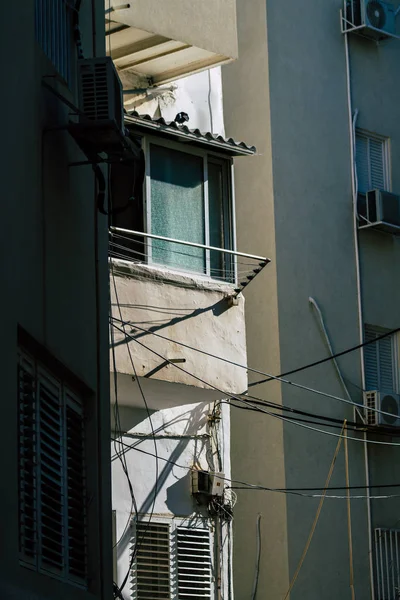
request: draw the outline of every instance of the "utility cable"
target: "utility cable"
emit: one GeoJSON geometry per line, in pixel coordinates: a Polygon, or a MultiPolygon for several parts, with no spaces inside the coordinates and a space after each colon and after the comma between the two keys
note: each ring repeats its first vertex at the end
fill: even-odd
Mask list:
{"type": "MultiPolygon", "coordinates": [[[[219,475],[218,476],[220,480],[238,485],[228,487],[228,489],[241,489],[249,491],[262,491],[286,494],[309,498],[321,498],[322,494],[309,494],[291,489],[279,488],[274,488],[250,483],[239,480],[232,479],[219,475]]],[[[120,443],[126,447],[126,451],[134,450],[135,451],[150,456],[155,456],[154,453],[141,449],[134,445],[125,444],[124,441],[120,443]]],[[[159,460],[166,462],[186,471],[193,471],[193,468],[186,465],[182,465],[172,460],[159,456],[159,460]]],[[[400,494],[393,494],[391,495],[376,495],[370,497],[373,499],[384,499],[399,498],[400,494]]],[[[326,498],[335,499],[347,500],[348,496],[347,494],[345,495],[327,495],[326,498]]],[[[367,495],[352,495],[350,499],[366,499],[367,495]]],[[[333,491],[337,489],[340,490],[347,488],[343,487],[333,488],[328,488],[333,491]]],[[[371,488],[380,487],[390,487],[383,485],[379,485],[375,486],[370,486],[371,488]]],[[[367,486],[354,486],[354,489],[365,488],[367,486]]],[[[400,484],[391,484],[390,486],[400,487],[400,484]]],[[[200,469],[199,472],[204,473],[208,472],[200,469]]],[[[318,491],[324,488],[317,488],[318,491]]]]}
{"type": "MultiPolygon", "coordinates": [[[[338,441],[328,474],[325,484],[323,493],[321,498],[319,504],[308,538],[301,557],[288,589],[283,599],[286,600],[290,594],[296,581],[305,559],[311,543],[319,518],[327,492],[341,444],[342,442],[342,435],[338,441]]],[[[345,428],[346,422],[345,420],[342,429],[342,434],[345,428]]]]}
{"type": "MultiPolygon", "coordinates": [[[[275,376],[256,369],[244,366],[229,360],[218,356],[203,350],[197,349],[181,342],[174,340],[132,324],[124,321],[113,318],[113,320],[126,324],[128,324],[138,329],[154,335],[190,349],[241,368],[247,369],[248,371],[269,376],[267,381],[276,380],[286,384],[307,391],[345,403],[356,407],[360,409],[364,410],[364,405],[352,401],[323,391],[319,390],[285,379],[281,376],[275,376]]],[[[361,345],[357,346],[357,348],[376,341],[394,333],[400,330],[400,328],[373,339],[375,340],[370,340],[361,345]]],[[[392,417],[392,414],[370,406],[369,410],[381,414],[392,417]]],[[[193,377],[201,381],[201,379],[179,367],[175,364],[176,367],[189,374],[193,377]]],[[[139,342],[136,337],[130,335],[129,337],[146,348],[146,346],[139,342]]],[[[333,356],[323,359],[322,363],[332,359],[333,356]]],[[[344,352],[345,353],[352,351],[352,349],[344,352]]],[[[151,352],[156,352],[150,349],[149,349],[151,352]]]]}
{"type": "MultiPolygon", "coordinates": [[[[137,551],[144,539],[153,516],[158,492],[158,480],[159,476],[158,463],[158,452],[154,429],[151,415],[146,398],[139,379],[137,376],[136,368],[133,359],[128,342],[127,346],[129,357],[135,378],[145,407],[154,441],[156,463],[155,470],[155,475],[154,496],[151,510],[145,531],[143,532],[142,541],[138,539],[136,540],[134,549],[130,561],[129,568],[119,589],[121,593],[127,582],[131,569],[136,558],[137,551]]],[[[113,270],[111,268],[114,291],[120,316],[122,319],[122,315],[115,278],[113,270]]],[[[114,375],[116,381],[117,375],[116,366],[114,364],[114,375]]],[[[125,331],[125,326],[123,326],[123,332],[125,336],[127,335],[125,331]]],[[[138,515],[136,512],[136,518],[138,522],[138,515]]],[[[113,346],[114,348],[114,343],[112,341],[113,346]]]]}
{"type": "MultiPolygon", "coordinates": [[[[147,346],[134,337],[127,334],[119,327],[117,325],[113,324],[115,328],[125,334],[130,339],[138,344],[150,352],[161,358],[164,362],[174,366],[174,367],[211,388],[219,392],[225,397],[229,397],[252,407],[251,403],[247,402],[241,397],[222,390],[221,389],[206,381],[183,368],[178,365],[147,346]]],[[[291,421],[282,416],[276,414],[266,410],[262,410],[264,413],[284,421],[290,422],[304,428],[327,435],[335,437],[340,437],[340,435],[303,424],[297,421],[291,421]]],[[[348,437],[349,440],[356,441],[360,443],[391,446],[391,447],[400,446],[400,443],[383,442],[372,440],[365,440],[352,437],[348,437]]],[[[362,406],[324,392],[316,392],[322,395],[331,397],[356,406],[362,406]]],[[[314,391],[316,390],[288,382],[297,387],[300,387],[309,391],[314,391]]],[[[376,412],[393,416],[388,413],[375,409],[376,412]]]]}
{"type": "MultiPolygon", "coordinates": [[[[310,414],[313,419],[320,418],[326,420],[326,422],[320,422],[309,419],[303,419],[290,415],[285,415],[285,418],[289,420],[295,420],[299,422],[331,428],[341,429],[340,425],[336,424],[337,419],[310,414]]],[[[255,406],[253,408],[254,401],[251,402],[252,406],[239,406],[239,405],[227,400],[220,400],[219,403],[226,403],[235,408],[255,412],[264,412],[255,406]]],[[[350,421],[349,423],[351,427],[349,429],[356,432],[361,430],[376,434],[376,430],[371,426],[359,425],[356,423],[350,421]]],[[[391,438],[394,436],[400,436],[397,432],[384,431],[380,429],[378,434],[387,436],[391,438]]],[[[294,409],[287,409],[277,406],[281,410],[288,410],[299,414],[303,413],[294,409]]],[[[258,402],[258,404],[270,407],[269,402],[258,402]]],[[[274,405],[272,408],[276,408],[274,405]]]]}

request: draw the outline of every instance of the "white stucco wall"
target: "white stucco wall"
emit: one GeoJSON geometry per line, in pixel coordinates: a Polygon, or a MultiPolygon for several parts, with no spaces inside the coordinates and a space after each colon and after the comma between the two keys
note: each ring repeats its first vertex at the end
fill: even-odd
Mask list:
{"type": "MultiPolygon", "coordinates": [[[[125,459],[138,509],[139,519],[148,520],[151,512],[153,522],[160,521],[170,523],[173,518],[198,527],[208,523],[210,528],[212,544],[212,562],[215,554],[215,520],[209,518],[206,508],[198,505],[191,493],[191,479],[190,470],[194,465],[205,470],[223,470],[226,477],[230,475],[229,407],[222,405],[222,418],[214,428],[207,419],[215,404],[204,402],[157,411],[149,416],[144,408],[125,409],[123,416],[123,428],[127,433],[120,438],[123,443],[135,448],[128,448],[117,443],[111,445],[112,461],[113,501],[116,526],[116,561],[119,586],[128,572],[134,532],[135,513],[132,508],[132,500],[126,476],[116,452],[125,450],[125,459]],[[221,458],[220,465],[215,452],[216,439],[221,458]],[[156,474],[158,468],[158,473],[156,497],[154,501],[156,474]]],[[[231,525],[225,522],[222,526],[222,551],[220,556],[222,585],[222,597],[229,598],[229,577],[231,542],[231,525]]],[[[128,583],[123,598],[131,598],[128,583]]]]}
{"type": "MultiPolygon", "coordinates": [[[[168,121],[173,121],[178,112],[186,112],[190,120],[185,124],[192,129],[197,128],[204,132],[210,131],[215,134],[225,135],[223,112],[223,104],[221,70],[220,66],[215,68],[180,79],[167,86],[163,86],[155,91],[148,89],[148,96],[140,95],[136,97],[130,96],[125,99],[125,106],[128,111],[135,109],[141,114],[149,114],[155,117],[161,116],[168,121]],[[165,93],[159,93],[161,89],[165,89],[165,93]]],[[[132,87],[141,84],[132,80],[132,87]]]]}

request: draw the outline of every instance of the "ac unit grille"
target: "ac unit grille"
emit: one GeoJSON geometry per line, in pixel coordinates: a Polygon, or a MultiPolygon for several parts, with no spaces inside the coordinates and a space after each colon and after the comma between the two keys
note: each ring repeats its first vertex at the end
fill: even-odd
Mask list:
{"type": "Polygon", "coordinates": [[[372,0],[367,3],[366,8],[367,17],[371,25],[372,26],[378,29],[384,29],[387,20],[386,18],[386,14],[384,6],[379,2],[375,0],[372,0]]]}
{"type": "Polygon", "coordinates": [[[137,546],[136,563],[136,575],[135,579],[137,600],[169,600],[171,596],[170,591],[171,586],[170,581],[170,529],[168,524],[163,524],[143,522],[139,522],[136,526],[136,542],[137,546]]]}
{"type": "Polygon", "coordinates": [[[110,110],[108,92],[108,85],[107,62],[97,62],[99,63],[82,65],[81,70],[81,86],[82,100],[83,104],[82,109],[85,115],[88,119],[98,121],[110,119],[110,110]]]}
{"type": "Polygon", "coordinates": [[[211,572],[210,549],[210,540],[208,530],[198,530],[180,527],[177,530],[178,575],[178,596],[179,600],[193,600],[193,598],[198,598],[211,599],[211,572]]]}

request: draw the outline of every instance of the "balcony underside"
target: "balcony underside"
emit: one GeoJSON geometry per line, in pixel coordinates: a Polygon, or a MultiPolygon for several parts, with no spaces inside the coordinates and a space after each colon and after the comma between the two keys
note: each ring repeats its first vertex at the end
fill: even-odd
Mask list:
{"type": "Polygon", "coordinates": [[[235,7],[235,0],[205,0],[201,3],[193,0],[186,0],[183,6],[181,0],[165,0],[161,3],[157,0],[137,0],[133,3],[122,5],[126,7],[106,13],[107,49],[114,61],[120,73],[131,73],[148,80],[150,84],[158,85],[218,65],[237,59],[237,37],[235,7]]]}

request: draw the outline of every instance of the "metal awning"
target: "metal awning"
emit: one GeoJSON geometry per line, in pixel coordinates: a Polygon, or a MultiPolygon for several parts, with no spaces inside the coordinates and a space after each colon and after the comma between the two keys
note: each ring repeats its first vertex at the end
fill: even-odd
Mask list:
{"type": "Polygon", "coordinates": [[[228,138],[209,132],[202,132],[198,129],[191,129],[185,125],[180,125],[174,121],[169,122],[162,118],[154,119],[149,114],[140,115],[136,111],[125,116],[125,123],[128,128],[134,128],[135,131],[156,133],[157,135],[177,139],[184,142],[189,142],[195,145],[211,147],[230,156],[254,155],[256,151],[256,147],[247,145],[245,142],[237,142],[232,138],[228,138]]]}

